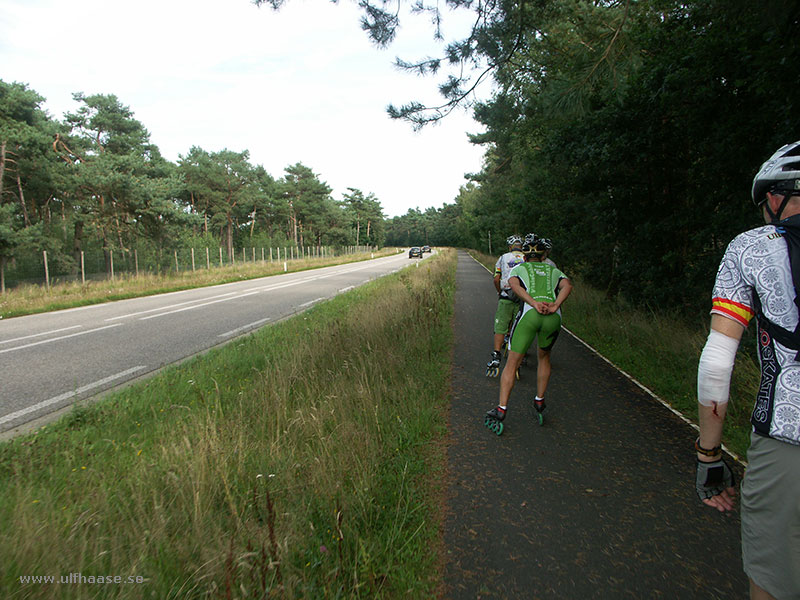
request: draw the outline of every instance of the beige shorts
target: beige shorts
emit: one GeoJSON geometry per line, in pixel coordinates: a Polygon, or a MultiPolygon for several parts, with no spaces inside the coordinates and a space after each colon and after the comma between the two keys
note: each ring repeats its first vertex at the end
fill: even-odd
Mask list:
{"type": "Polygon", "coordinates": [[[800,447],[751,433],[751,445],[747,453],[748,465],[741,488],[741,514],[742,546],[744,571],[756,584],[779,600],[790,599],[800,600],[800,447]]]}

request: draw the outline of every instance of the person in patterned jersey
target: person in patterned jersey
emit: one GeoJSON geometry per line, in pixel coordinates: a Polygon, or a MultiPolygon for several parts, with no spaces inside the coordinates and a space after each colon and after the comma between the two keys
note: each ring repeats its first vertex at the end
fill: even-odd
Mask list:
{"type": "Polygon", "coordinates": [[[730,242],[719,266],[712,296],[711,329],[698,365],[698,402],[700,435],[695,442],[697,461],[695,484],[699,498],[707,505],[723,512],[734,510],[737,495],[733,473],[722,458],[721,439],[728,400],[731,375],[739,342],[750,321],[755,317],[761,380],[751,418],[752,429],[746,474],[740,490],[743,567],[750,580],[751,599],[800,599],[800,327],[798,290],[800,286],[800,141],[782,147],[761,166],[752,183],[752,201],[760,208],[767,225],[744,232],[730,242]]]}
{"type": "Polygon", "coordinates": [[[512,292],[508,282],[509,275],[512,269],[525,261],[525,256],[522,250],[523,240],[521,236],[515,234],[507,237],[508,252],[503,254],[496,262],[493,280],[494,286],[498,294],[498,302],[494,322],[493,349],[490,360],[487,365],[486,376],[495,377],[499,374],[499,368],[502,358],[502,350],[506,335],[509,333],[511,325],[519,309],[519,302],[512,292]]]}

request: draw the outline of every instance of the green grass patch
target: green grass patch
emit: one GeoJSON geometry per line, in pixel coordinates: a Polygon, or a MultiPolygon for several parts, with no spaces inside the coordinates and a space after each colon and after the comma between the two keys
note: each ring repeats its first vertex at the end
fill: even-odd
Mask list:
{"type": "MultiPolygon", "coordinates": [[[[0,318],[7,318],[102,303],[112,301],[222,284],[280,274],[284,273],[284,261],[242,262],[226,266],[157,275],[144,273],[139,275],[124,274],[118,275],[112,280],[61,283],[47,288],[43,285],[22,285],[0,294],[0,318]]],[[[335,265],[366,260],[370,258],[398,254],[398,248],[386,248],[373,253],[346,254],[334,257],[293,259],[286,262],[287,272],[295,272],[335,265]]]]}
{"type": "MultiPolygon", "coordinates": [[[[608,300],[603,292],[594,289],[578,279],[572,279],[575,288],[563,307],[564,326],[656,394],[685,417],[697,424],[697,369],[699,357],[708,335],[708,323],[704,327],[691,327],[685,320],[640,309],[617,299],[608,300]]],[[[745,456],[749,443],[751,429],[749,420],[760,376],[757,361],[750,351],[747,340],[741,344],[733,375],[730,401],[723,434],[723,441],[729,449],[741,457],[745,456]]],[[[492,271],[497,258],[474,252],[473,256],[492,271]]]]}
{"type": "Polygon", "coordinates": [[[441,445],[446,427],[456,261],[453,250],[339,296],[287,321],[265,328],[73,412],[35,433],[0,445],[0,598],[366,598],[433,597],[440,579],[440,483],[445,465],[441,445]],[[144,577],[140,584],[21,584],[21,575],[68,577],[71,572],[87,578],[111,575],[144,577]]]}

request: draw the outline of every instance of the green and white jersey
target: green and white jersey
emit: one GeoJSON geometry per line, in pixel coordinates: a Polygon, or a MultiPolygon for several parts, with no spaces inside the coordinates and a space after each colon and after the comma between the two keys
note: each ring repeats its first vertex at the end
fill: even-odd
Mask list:
{"type": "MultiPolygon", "coordinates": [[[[515,267],[508,277],[518,277],[523,287],[534,300],[544,302],[554,302],[556,298],[556,289],[561,279],[567,276],[557,268],[549,264],[541,262],[527,262],[515,267]]],[[[523,310],[533,309],[529,304],[523,303],[523,310]]]]}

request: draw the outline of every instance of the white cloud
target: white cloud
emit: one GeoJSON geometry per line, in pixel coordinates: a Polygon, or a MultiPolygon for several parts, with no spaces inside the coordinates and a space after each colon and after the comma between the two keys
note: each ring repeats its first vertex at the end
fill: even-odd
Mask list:
{"type": "MultiPolygon", "coordinates": [[[[465,181],[462,174],[479,170],[483,151],[469,144],[465,133],[481,129],[466,113],[456,111],[441,124],[414,134],[408,124],[390,121],[384,107],[414,99],[438,103],[435,80],[400,73],[391,66],[395,54],[409,60],[437,54],[426,18],[406,20],[397,41],[387,50],[375,49],[359,26],[360,11],[351,3],[332,4],[324,0],[290,0],[279,12],[253,6],[248,0],[145,0],[124,4],[102,0],[5,0],[0,7],[0,76],[5,81],[21,81],[46,98],[45,107],[56,118],[77,107],[71,98],[74,92],[113,94],[132,109],[166,157],[174,161],[194,145],[210,150],[249,150],[254,163],[263,165],[274,177],[282,177],[284,168],[299,161],[311,168],[341,196],[349,186],[376,194],[389,217],[405,213],[410,208],[425,208],[451,202],[465,181]]],[[[463,15],[444,22],[463,31],[468,21],[463,15]]]]}

